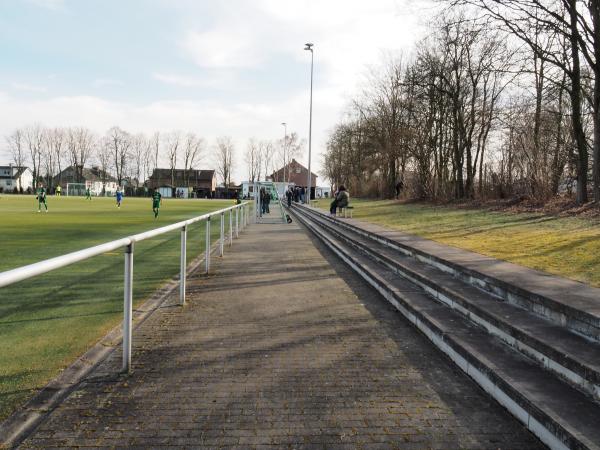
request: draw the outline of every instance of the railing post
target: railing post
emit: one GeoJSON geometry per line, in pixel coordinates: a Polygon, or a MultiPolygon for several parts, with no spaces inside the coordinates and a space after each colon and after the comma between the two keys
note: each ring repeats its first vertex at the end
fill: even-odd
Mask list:
{"type": "Polygon", "coordinates": [[[233,236],[233,210],[230,210],[229,213],[229,246],[232,246],[233,236]]]}
{"type": "Polygon", "coordinates": [[[210,251],[211,235],[210,237],[211,229],[211,217],[209,216],[206,221],[206,239],[205,246],[206,244],[205,253],[205,269],[207,274],[209,273],[210,267],[210,251]]]}
{"type": "Polygon", "coordinates": [[[223,211],[220,216],[220,245],[219,243],[220,249],[220,256],[223,257],[224,253],[224,240],[225,236],[224,232],[225,228],[224,222],[225,224],[225,214],[223,211]]]}
{"type": "Polygon", "coordinates": [[[125,262],[124,267],[124,307],[123,330],[123,372],[128,373],[131,368],[132,329],[132,300],[133,278],[133,264],[134,244],[132,243],[126,247],[124,255],[125,262]]]}
{"type": "Polygon", "coordinates": [[[185,306],[186,288],[186,270],[187,262],[186,258],[187,242],[187,224],[181,230],[181,241],[180,264],[180,304],[185,306]]]}
{"type": "Polygon", "coordinates": [[[240,208],[241,221],[240,222],[240,229],[243,230],[245,222],[244,213],[245,213],[244,209],[244,205],[241,205],[240,208]]]}
{"type": "Polygon", "coordinates": [[[238,238],[239,236],[239,207],[237,207],[235,211],[236,211],[235,218],[235,237],[238,238]]]}

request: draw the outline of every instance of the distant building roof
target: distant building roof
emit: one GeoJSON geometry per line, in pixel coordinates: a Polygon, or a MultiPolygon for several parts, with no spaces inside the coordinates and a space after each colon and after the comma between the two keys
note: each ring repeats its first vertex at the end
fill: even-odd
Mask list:
{"type": "Polygon", "coordinates": [[[30,169],[26,166],[12,166],[0,166],[0,179],[13,179],[15,180],[21,177],[24,172],[30,169]],[[10,173],[12,168],[12,174],[10,173]]]}
{"type": "Polygon", "coordinates": [[[210,188],[212,191],[216,185],[216,181],[215,170],[206,170],[192,169],[188,170],[180,169],[174,169],[172,174],[172,169],[158,168],[153,171],[151,176],[148,180],[149,187],[154,188],[165,186],[178,187],[187,186],[203,188],[210,188]]]}
{"type": "MultiPolygon", "coordinates": [[[[280,182],[287,181],[298,186],[307,186],[308,169],[294,159],[287,165],[271,174],[271,179],[276,182],[280,182]]],[[[311,186],[315,187],[318,176],[311,172],[311,186]]]]}
{"type": "Polygon", "coordinates": [[[104,182],[116,182],[117,180],[107,172],[102,170],[97,167],[87,168],[83,167],[81,170],[82,179],[80,179],[75,169],[75,166],[69,166],[54,177],[55,183],[59,180],[63,183],[104,182]]]}

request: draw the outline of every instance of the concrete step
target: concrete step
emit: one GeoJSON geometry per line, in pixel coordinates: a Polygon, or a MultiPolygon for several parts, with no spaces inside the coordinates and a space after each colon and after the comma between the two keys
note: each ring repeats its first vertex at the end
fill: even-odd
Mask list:
{"type": "Polygon", "coordinates": [[[501,300],[488,292],[461,281],[452,275],[417,259],[408,256],[367,236],[348,229],[343,229],[320,215],[309,212],[315,221],[343,240],[419,286],[435,298],[464,315],[527,356],[537,361],[539,365],[561,377],[597,400],[600,399],[600,344],[572,332],[533,313],[501,300]]]}
{"type": "Polygon", "coordinates": [[[462,369],[511,412],[546,444],[552,448],[600,449],[600,405],[591,398],[545,369],[474,322],[466,315],[435,300],[424,289],[381,262],[376,260],[327,227],[314,216],[305,216],[305,211],[296,216],[336,253],[372,285],[462,369]]]}
{"type": "MultiPolygon", "coordinates": [[[[442,244],[398,231],[390,230],[375,224],[363,222],[356,219],[342,219],[330,217],[321,211],[314,208],[309,208],[337,225],[352,230],[369,237],[401,252],[451,274],[463,281],[492,293],[506,301],[538,314],[553,322],[594,340],[600,343],[600,289],[581,283],[475,253],[442,244]]],[[[299,208],[309,209],[305,205],[299,208]]]]}

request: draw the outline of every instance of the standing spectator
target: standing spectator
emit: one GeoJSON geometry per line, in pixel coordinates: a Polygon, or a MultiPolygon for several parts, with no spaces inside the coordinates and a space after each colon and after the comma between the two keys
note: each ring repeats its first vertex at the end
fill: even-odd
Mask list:
{"type": "Polygon", "coordinates": [[[287,204],[288,208],[291,208],[293,194],[292,193],[291,187],[290,189],[289,187],[287,191],[286,189],[286,194],[287,204]]]}
{"type": "Polygon", "coordinates": [[[304,187],[301,187],[300,190],[300,201],[303,203],[305,203],[305,195],[306,191],[304,187]]]}
{"type": "Polygon", "coordinates": [[[349,200],[349,194],[346,189],[345,186],[341,185],[336,193],[335,197],[330,206],[330,214],[335,216],[337,208],[343,208],[348,206],[349,200]]]}
{"type": "Polygon", "coordinates": [[[267,188],[265,191],[265,210],[267,214],[270,214],[270,207],[271,195],[269,190],[267,188]]]}

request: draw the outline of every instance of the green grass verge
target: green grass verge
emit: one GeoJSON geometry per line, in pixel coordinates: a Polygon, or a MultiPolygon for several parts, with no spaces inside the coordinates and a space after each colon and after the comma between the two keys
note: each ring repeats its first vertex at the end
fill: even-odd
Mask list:
{"type": "MultiPolygon", "coordinates": [[[[0,289],[0,421],[9,414],[122,320],[123,284],[123,252],[115,251],[0,289]]],[[[116,208],[114,198],[95,198],[90,201],[74,197],[48,198],[49,213],[37,213],[37,204],[33,196],[0,196],[0,239],[1,245],[0,272],[179,221],[232,205],[232,201],[164,199],[158,220],[153,218],[150,199],[125,198],[121,209],[116,208]]],[[[134,301],[138,305],[159,286],[179,272],[180,235],[179,230],[136,244],[134,260],[134,301]]],[[[187,254],[189,262],[205,249],[205,224],[195,224],[189,228],[187,254]]],[[[218,221],[211,229],[214,243],[219,234],[218,221]]]]}
{"type": "MultiPolygon", "coordinates": [[[[353,217],[450,245],[536,269],[587,283],[600,288],[600,224],[598,220],[573,217],[567,218],[543,215],[538,213],[512,213],[419,204],[403,204],[393,201],[368,201],[353,199],[353,217]]],[[[329,209],[329,201],[322,200],[316,203],[320,208],[329,209]]]]}

